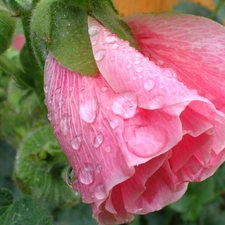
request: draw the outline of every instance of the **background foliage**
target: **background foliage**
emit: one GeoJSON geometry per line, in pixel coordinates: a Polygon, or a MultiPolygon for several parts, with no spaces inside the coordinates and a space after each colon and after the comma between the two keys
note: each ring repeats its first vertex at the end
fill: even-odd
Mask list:
{"type": "MultiPolygon", "coordinates": [[[[61,151],[48,124],[48,120],[45,106],[42,103],[42,97],[38,97],[41,89],[36,88],[37,84],[33,81],[32,76],[39,76],[37,66],[32,61],[29,54],[29,46],[24,46],[20,53],[11,47],[7,51],[7,47],[11,45],[12,41],[7,35],[26,33],[26,22],[30,15],[26,15],[20,20],[8,16],[0,4],[0,41],[4,44],[5,48],[0,48],[0,100],[0,224],[5,225],[19,225],[23,224],[30,225],[96,225],[95,220],[91,216],[91,206],[79,202],[79,194],[75,192],[69,187],[72,176],[68,162],[61,151]],[[10,29],[4,31],[3,18],[7,20],[11,24],[10,29]],[[21,27],[21,20],[24,25],[25,31],[21,27]],[[19,74],[19,76],[12,76],[12,74],[19,74]],[[68,185],[65,183],[66,177],[68,185]],[[1,15],[2,10],[5,12],[1,15]]],[[[186,194],[178,201],[166,207],[160,211],[141,216],[137,216],[130,225],[224,225],[225,217],[225,165],[222,165],[214,176],[201,183],[191,183],[186,194]]],[[[225,0],[214,0],[215,9],[211,10],[199,4],[193,3],[190,1],[180,1],[173,9],[175,12],[186,13],[208,17],[222,24],[225,19],[225,0]]],[[[17,4],[9,7],[18,7],[17,4]]],[[[9,1],[3,1],[7,5],[9,1]]],[[[28,8],[33,6],[26,5],[28,8]]]]}

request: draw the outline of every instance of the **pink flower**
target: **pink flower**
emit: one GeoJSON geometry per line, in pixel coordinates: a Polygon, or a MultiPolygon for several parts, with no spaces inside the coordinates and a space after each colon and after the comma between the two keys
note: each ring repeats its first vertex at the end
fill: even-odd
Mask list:
{"type": "Polygon", "coordinates": [[[100,72],[97,77],[82,76],[65,68],[55,59],[50,54],[46,62],[45,73],[45,82],[46,102],[49,112],[48,116],[58,141],[68,158],[74,170],[75,176],[73,183],[73,188],[81,193],[83,202],[91,203],[93,207],[93,215],[100,225],[129,222],[134,218],[132,214],[144,214],[160,209],[164,206],[179,199],[186,191],[188,182],[203,180],[212,175],[225,159],[225,119],[224,110],[225,98],[223,90],[225,75],[225,28],[216,23],[201,17],[175,15],[143,15],[127,19],[140,46],[140,52],[129,46],[129,43],[120,39],[93,19],[89,17],[89,32],[95,59],[100,72]]]}

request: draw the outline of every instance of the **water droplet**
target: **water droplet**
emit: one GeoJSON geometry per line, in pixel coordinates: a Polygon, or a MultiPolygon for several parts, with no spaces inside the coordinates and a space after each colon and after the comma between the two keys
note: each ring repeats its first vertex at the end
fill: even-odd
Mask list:
{"type": "Polygon", "coordinates": [[[111,49],[115,50],[116,48],[117,50],[120,45],[118,43],[114,43],[114,45],[113,43],[111,49]]]}
{"type": "Polygon", "coordinates": [[[144,208],[139,208],[135,210],[134,213],[137,214],[135,213],[140,213],[143,209],[144,208]]]}
{"type": "Polygon", "coordinates": [[[89,27],[88,32],[90,36],[93,36],[97,34],[98,32],[99,34],[100,28],[101,30],[100,26],[96,25],[89,27]]]}
{"type": "Polygon", "coordinates": [[[149,109],[154,109],[161,108],[163,106],[164,102],[164,96],[160,95],[158,95],[153,97],[149,100],[148,104],[149,108],[148,106],[149,109]]]}
{"type": "Polygon", "coordinates": [[[103,143],[104,137],[102,133],[99,134],[94,138],[93,143],[95,148],[97,148],[103,143]]]}
{"type": "Polygon", "coordinates": [[[93,123],[95,121],[98,111],[98,103],[97,99],[93,98],[87,100],[86,101],[81,103],[80,106],[79,110],[80,116],[82,120],[88,123],[93,123]]]}
{"type": "Polygon", "coordinates": [[[91,165],[88,165],[86,166],[82,169],[81,170],[78,177],[80,182],[87,185],[93,183],[94,179],[94,171],[91,165]]]}
{"type": "Polygon", "coordinates": [[[134,64],[137,64],[135,65],[140,64],[140,60],[135,60],[134,64]]]}
{"type": "Polygon", "coordinates": [[[137,67],[136,69],[136,73],[137,71],[138,73],[143,71],[144,68],[142,67],[137,67]]]}
{"type": "Polygon", "coordinates": [[[107,153],[111,152],[111,146],[107,146],[105,149],[105,150],[107,153]]]}
{"type": "Polygon", "coordinates": [[[49,88],[49,87],[50,86],[46,85],[44,87],[44,91],[47,95],[49,88]]]}
{"type": "Polygon", "coordinates": [[[61,132],[64,134],[62,135],[67,135],[68,131],[68,115],[66,114],[61,118],[60,122],[60,126],[61,132]]]}
{"type": "Polygon", "coordinates": [[[178,94],[183,95],[184,93],[184,91],[183,90],[179,90],[178,93],[178,94]]]}
{"type": "Polygon", "coordinates": [[[99,173],[102,171],[102,166],[100,164],[96,166],[96,172],[99,173]]]}
{"type": "Polygon", "coordinates": [[[101,88],[102,93],[103,92],[107,92],[108,91],[108,87],[105,86],[101,88]]]}
{"type": "Polygon", "coordinates": [[[47,115],[48,120],[51,121],[52,117],[52,113],[50,111],[47,115]]]}
{"type": "Polygon", "coordinates": [[[106,198],[107,195],[105,185],[101,183],[97,184],[94,191],[94,195],[96,199],[100,200],[106,198]]]}
{"type": "Polygon", "coordinates": [[[158,66],[162,66],[164,63],[164,61],[160,59],[156,61],[156,63],[158,66]]]}
{"type": "Polygon", "coordinates": [[[139,51],[136,55],[137,58],[143,58],[143,56],[139,51]]]}
{"type": "Polygon", "coordinates": [[[95,46],[96,45],[98,41],[96,40],[95,40],[91,42],[92,46],[95,46]]]}
{"type": "Polygon", "coordinates": [[[75,178],[72,182],[72,186],[74,190],[76,190],[78,193],[80,190],[80,183],[78,178],[75,178]]]}
{"type": "Polygon", "coordinates": [[[165,75],[170,78],[176,78],[176,74],[175,71],[171,70],[173,69],[171,69],[167,68],[163,69],[164,76],[165,75]]]}
{"type": "Polygon", "coordinates": [[[155,84],[153,80],[149,79],[145,81],[144,84],[144,88],[147,90],[152,90],[154,88],[155,84]]]}
{"type": "Polygon", "coordinates": [[[129,69],[133,66],[130,64],[125,67],[128,69],[129,69]]]}
{"type": "Polygon", "coordinates": [[[58,107],[61,109],[64,103],[64,100],[63,102],[62,100],[58,102],[58,107]]]}
{"type": "Polygon", "coordinates": [[[74,172],[72,167],[71,167],[67,170],[66,177],[66,182],[68,186],[72,188],[72,183],[75,177],[74,172]]]}
{"type": "Polygon", "coordinates": [[[137,104],[137,100],[136,95],[130,92],[129,92],[122,95],[118,95],[118,97],[114,99],[112,106],[112,109],[114,113],[121,116],[126,119],[128,118],[132,118],[134,115],[136,111],[137,104]]]}
{"type": "Polygon", "coordinates": [[[83,201],[84,200],[86,199],[86,193],[83,192],[81,195],[83,201]]]}
{"type": "Polygon", "coordinates": [[[110,125],[112,129],[114,129],[119,126],[119,121],[116,119],[114,119],[110,121],[110,125]]]}
{"type": "Polygon", "coordinates": [[[95,60],[97,61],[101,61],[103,59],[107,52],[105,49],[101,49],[97,51],[94,55],[95,60]]]}
{"type": "Polygon", "coordinates": [[[55,88],[55,94],[57,94],[57,95],[61,93],[61,88],[57,88],[56,90],[55,88]]]}
{"type": "Polygon", "coordinates": [[[68,23],[67,25],[70,26],[72,24],[68,23]]]}
{"type": "Polygon", "coordinates": [[[105,39],[106,43],[111,44],[115,43],[117,40],[116,36],[115,35],[111,35],[111,34],[107,36],[106,37],[105,39]]]}
{"type": "Polygon", "coordinates": [[[74,150],[78,150],[80,147],[82,141],[82,137],[80,136],[76,136],[71,142],[72,147],[74,150]]]}

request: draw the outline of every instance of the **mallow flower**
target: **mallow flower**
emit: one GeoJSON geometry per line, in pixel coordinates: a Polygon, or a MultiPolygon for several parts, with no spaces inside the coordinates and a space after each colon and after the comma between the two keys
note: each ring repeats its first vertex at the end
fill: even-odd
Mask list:
{"type": "Polygon", "coordinates": [[[136,15],[126,19],[134,34],[139,46],[139,51],[130,46],[128,42],[120,39],[92,17],[88,18],[90,40],[92,44],[93,55],[99,70],[97,77],[83,75],[69,70],[59,63],[50,53],[45,63],[45,86],[46,102],[48,109],[48,116],[58,141],[69,160],[74,171],[75,177],[72,183],[72,187],[81,194],[83,202],[92,204],[93,216],[101,225],[126,223],[134,219],[134,214],[145,214],[157,210],[179,199],[185,192],[189,182],[201,181],[212,175],[225,160],[225,94],[224,90],[225,78],[225,28],[209,19],[188,15],[156,14],[136,15]]]}

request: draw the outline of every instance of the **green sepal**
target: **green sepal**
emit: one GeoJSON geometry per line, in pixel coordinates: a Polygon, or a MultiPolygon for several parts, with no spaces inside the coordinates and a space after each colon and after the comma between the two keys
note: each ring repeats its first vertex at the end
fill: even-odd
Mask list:
{"type": "Polygon", "coordinates": [[[91,75],[95,75],[97,72],[97,66],[95,62],[89,37],[88,32],[88,25],[87,23],[88,17],[87,13],[83,10],[77,7],[67,6],[59,2],[57,3],[52,3],[51,8],[52,17],[51,18],[51,25],[50,36],[51,44],[49,45],[49,49],[53,56],[61,63],[70,70],[78,72],[82,74],[91,75]]]}
{"type": "Polygon", "coordinates": [[[41,1],[37,6],[33,13],[31,20],[31,41],[34,52],[39,64],[43,69],[48,52],[49,52],[64,66],[73,71],[88,75],[95,75],[97,72],[97,66],[93,57],[91,45],[88,33],[87,14],[85,10],[88,6],[87,0],[80,5],[81,7],[76,7],[79,3],[79,1],[51,0],[46,1],[41,1]]]}
{"type": "Polygon", "coordinates": [[[130,45],[138,49],[138,45],[130,28],[125,22],[122,18],[122,17],[117,14],[117,12],[112,3],[111,0],[89,0],[90,6],[91,9],[90,14],[94,17],[105,26],[109,28],[111,32],[115,33],[119,38],[126,40],[130,43],[130,45]]]}
{"type": "Polygon", "coordinates": [[[23,142],[20,146],[16,160],[14,173],[13,178],[24,193],[31,195],[35,198],[40,200],[44,202],[48,202],[57,207],[61,207],[72,203],[73,204],[77,203],[79,199],[78,194],[66,184],[65,179],[66,179],[66,175],[65,171],[68,167],[69,163],[66,157],[63,153],[58,144],[55,138],[50,125],[46,125],[35,129],[26,136],[23,142]]]}
{"type": "Polygon", "coordinates": [[[2,10],[0,10],[0,54],[1,54],[7,50],[10,46],[12,43],[16,27],[16,23],[17,23],[16,19],[12,17],[10,13],[6,11],[2,10]]]}

